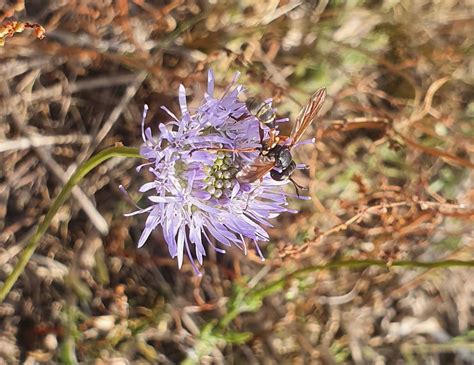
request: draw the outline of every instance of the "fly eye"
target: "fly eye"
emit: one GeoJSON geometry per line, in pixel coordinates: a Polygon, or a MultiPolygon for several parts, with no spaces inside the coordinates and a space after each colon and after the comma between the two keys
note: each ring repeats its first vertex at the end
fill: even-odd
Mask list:
{"type": "Polygon", "coordinates": [[[291,154],[289,150],[283,150],[280,154],[279,160],[283,166],[287,166],[291,164],[292,158],[291,154]]]}

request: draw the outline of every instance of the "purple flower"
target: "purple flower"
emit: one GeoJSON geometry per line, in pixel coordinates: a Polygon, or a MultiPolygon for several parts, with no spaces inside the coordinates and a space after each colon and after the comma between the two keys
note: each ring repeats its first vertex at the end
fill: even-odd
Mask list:
{"type": "MultiPolygon", "coordinates": [[[[258,150],[250,152],[220,151],[215,149],[222,148],[231,150],[260,147],[259,122],[255,117],[238,118],[249,113],[246,107],[238,98],[243,89],[241,85],[237,85],[235,79],[220,98],[214,97],[214,75],[209,71],[207,92],[197,110],[193,113],[188,109],[184,86],[179,87],[179,102],[182,116],[179,118],[166,108],[162,107],[169,115],[173,121],[159,125],[159,137],[153,137],[151,129],[143,127],[147,107],[145,107],[142,124],[143,145],[139,153],[149,161],[136,169],[147,167],[155,179],[142,185],[139,192],[149,192],[150,205],[128,215],[148,213],[145,226],[137,246],[143,246],[154,229],[161,227],[171,256],[178,258],[178,267],[182,266],[184,254],[188,256],[196,273],[200,274],[193,260],[202,264],[206,251],[205,246],[209,245],[219,253],[226,253],[222,247],[236,245],[246,253],[247,242],[252,242],[263,261],[263,256],[258,245],[258,241],[268,241],[269,237],[263,226],[272,226],[269,220],[284,212],[294,212],[287,208],[287,194],[281,189],[288,181],[275,181],[268,176],[251,184],[241,184],[236,178],[236,174],[242,167],[255,159],[259,154],[258,150]]],[[[269,129],[264,127],[265,138],[269,129]]]]}

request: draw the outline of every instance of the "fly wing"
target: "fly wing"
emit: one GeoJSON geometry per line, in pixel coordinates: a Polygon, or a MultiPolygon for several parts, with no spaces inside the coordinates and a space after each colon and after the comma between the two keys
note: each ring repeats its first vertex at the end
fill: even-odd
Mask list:
{"type": "Polygon", "coordinates": [[[249,164],[244,166],[236,175],[238,181],[242,183],[251,183],[261,178],[272,169],[275,165],[275,159],[263,158],[259,155],[253,162],[249,164]]]}
{"type": "Polygon", "coordinates": [[[322,106],[323,106],[326,95],[326,89],[324,88],[319,89],[313,94],[308,103],[300,112],[296,119],[295,124],[291,132],[291,145],[296,144],[301,138],[307,128],[317,116],[322,106]]]}

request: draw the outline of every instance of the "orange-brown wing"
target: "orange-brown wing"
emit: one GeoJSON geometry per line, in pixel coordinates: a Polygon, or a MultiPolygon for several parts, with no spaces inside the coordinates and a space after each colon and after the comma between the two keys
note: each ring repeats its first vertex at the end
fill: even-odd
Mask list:
{"type": "Polygon", "coordinates": [[[326,95],[326,89],[324,88],[319,89],[313,94],[308,103],[300,112],[296,119],[295,124],[291,132],[290,139],[291,137],[291,146],[297,143],[301,138],[307,128],[317,116],[322,106],[323,106],[326,95]]]}
{"type": "Polygon", "coordinates": [[[249,164],[244,166],[236,175],[238,181],[242,183],[251,183],[261,178],[272,169],[275,165],[275,159],[263,158],[259,155],[253,162],[249,164]]]}

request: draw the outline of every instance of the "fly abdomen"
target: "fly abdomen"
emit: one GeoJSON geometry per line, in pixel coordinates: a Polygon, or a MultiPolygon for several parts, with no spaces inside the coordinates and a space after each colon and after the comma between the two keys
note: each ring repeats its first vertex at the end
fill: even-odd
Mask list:
{"type": "Polygon", "coordinates": [[[245,103],[247,108],[250,113],[256,116],[261,107],[262,102],[257,99],[253,97],[251,97],[247,99],[245,103]]]}
{"type": "Polygon", "coordinates": [[[264,102],[252,97],[247,99],[246,106],[249,112],[253,115],[263,124],[273,124],[276,117],[270,102],[264,102]]]}

